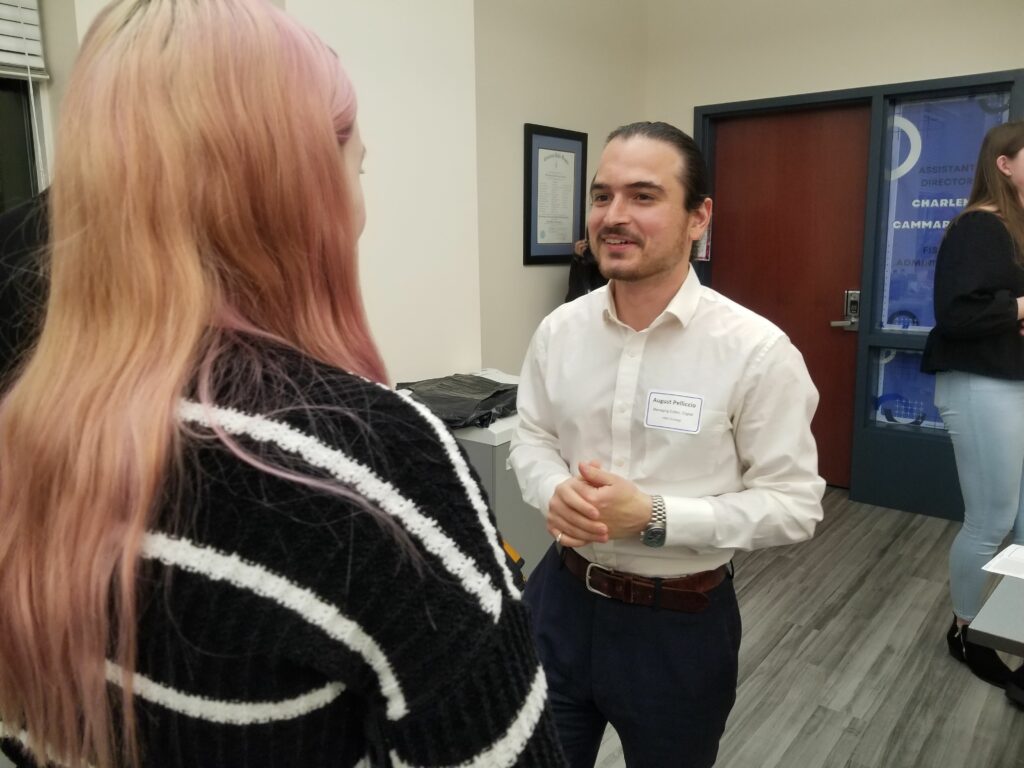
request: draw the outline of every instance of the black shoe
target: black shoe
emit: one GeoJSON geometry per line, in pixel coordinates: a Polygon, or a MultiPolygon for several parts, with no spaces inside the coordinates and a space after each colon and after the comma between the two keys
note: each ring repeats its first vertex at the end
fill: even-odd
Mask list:
{"type": "Polygon", "coordinates": [[[1024,664],[1010,675],[1006,685],[1006,695],[1011,701],[1024,708],[1024,664]]]}
{"type": "Polygon", "coordinates": [[[995,686],[1002,688],[1006,687],[1011,675],[1010,670],[994,650],[970,641],[969,636],[969,624],[958,628],[955,616],[953,623],[947,634],[947,641],[951,656],[967,665],[973,674],[983,680],[995,686]]]}
{"type": "Polygon", "coordinates": [[[961,662],[966,663],[966,657],[961,636],[957,625],[957,621],[955,615],[951,626],[947,633],[946,638],[950,655],[954,658],[961,662]]]}

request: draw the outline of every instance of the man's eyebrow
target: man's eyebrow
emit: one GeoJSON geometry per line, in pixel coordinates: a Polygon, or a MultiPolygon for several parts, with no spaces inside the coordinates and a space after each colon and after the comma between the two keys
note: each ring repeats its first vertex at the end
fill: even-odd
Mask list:
{"type": "MultiPolygon", "coordinates": [[[[626,189],[636,190],[641,189],[652,190],[656,190],[660,192],[665,192],[665,188],[661,185],[652,181],[640,180],[626,185],[626,189]]],[[[611,187],[608,184],[594,181],[591,185],[591,192],[598,191],[606,191],[611,187]]]]}
{"type": "Polygon", "coordinates": [[[626,185],[628,189],[652,189],[663,192],[665,191],[663,186],[655,182],[651,181],[641,180],[642,181],[637,181],[630,184],[626,185]]]}

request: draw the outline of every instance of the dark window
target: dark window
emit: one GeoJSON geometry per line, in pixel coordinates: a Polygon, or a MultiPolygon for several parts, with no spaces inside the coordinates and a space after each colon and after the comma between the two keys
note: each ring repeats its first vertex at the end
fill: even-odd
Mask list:
{"type": "Polygon", "coordinates": [[[27,82],[8,78],[0,78],[0,214],[28,200],[38,192],[33,141],[29,88],[27,82]]]}

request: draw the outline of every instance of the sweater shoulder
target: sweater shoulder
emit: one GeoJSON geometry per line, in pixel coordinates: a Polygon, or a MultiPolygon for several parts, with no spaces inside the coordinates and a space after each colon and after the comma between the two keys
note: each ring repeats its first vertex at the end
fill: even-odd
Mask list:
{"type": "MultiPolygon", "coordinates": [[[[272,350],[262,357],[259,385],[224,391],[211,404],[186,399],[180,411],[187,440],[184,493],[199,522],[204,542],[271,564],[275,570],[291,572],[300,567],[293,556],[301,548],[308,569],[319,571],[318,563],[333,561],[344,552],[347,571],[353,541],[359,541],[360,552],[378,551],[374,568],[385,571],[405,560],[403,549],[428,562],[475,573],[474,579],[490,582],[499,593],[508,582],[495,525],[477,478],[466,457],[445,425],[423,406],[385,386],[286,350],[272,350]]],[[[501,601],[497,592],[489,589],[488,599],[501,601]]]]}
{"type": "Polygon", "coordinates": [[[951,223],[943,239],[943,246],[957,250],[986,248],[1008,249],[1012,252],[1013,246],[1012,239],[1008,230],[1000,217],[992,212],[981,210],[974,210],[962,214],[951,223]]]}
{"type": "MultiPolygon", "coordinates": [[[[245,431],[245,438],[269,445],[279,443],[272,438],[275,429],[290,432],[295,440],[345,455],[373,470],[388,474],[392,460],[418,452],[433,464],[445,462],[450,434],[427,409],[387,386],[317,360],[291,349],[268,343],[230,350],[214,372],[210,405],[225,415],[238,412],[239,420],[266,434],[258,435],[245,431]]],[[[204,407],[193,390],[183,412],[199,420],[204,407]]],[[[310,465],[313,455],[294,449],[295,461],[310,465]]]]}

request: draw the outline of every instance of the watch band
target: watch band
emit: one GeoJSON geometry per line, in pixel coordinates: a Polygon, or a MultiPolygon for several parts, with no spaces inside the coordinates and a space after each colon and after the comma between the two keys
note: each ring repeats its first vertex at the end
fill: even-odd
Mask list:
{"type": "Polygon", "coordinates": [[[662,546],[665,540],[667,524],[667,513],[663,497],[659,495],[651,495],[652,505],[651,518],[641,535],[642,543],[648,546],[657,547],[662,546]]]}
{"type": "Polygon", "coordinates": [[[666,527],[667,518],[666,507],[662,495],[652,495],[652,510],[651,523],[662,528],[666,527]]]}

